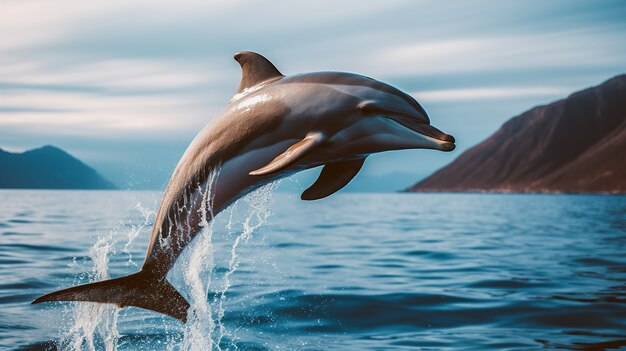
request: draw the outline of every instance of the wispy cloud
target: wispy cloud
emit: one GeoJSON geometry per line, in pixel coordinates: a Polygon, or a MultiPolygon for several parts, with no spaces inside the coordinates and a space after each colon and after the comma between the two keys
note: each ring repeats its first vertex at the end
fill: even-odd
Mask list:
{"type": "Polygon", "coordinates": [[[448,102],[472,100],[487,100],[510,99],[526,98],[530,97],[563,96],[571,92],[571,88],[561,87],[487,87],[485,88],[451,89],[416,91],[411,94],[421,101],[430,102],[448,102]]]}
{"type": "Polygon", "coordinates": [[[127,19],[142,24],[149,23],[162,25],[169,21],[179,21],[199,13],[210,13],[218,16],[222,11],[242,5],[240,0],[214,0],[210,1],[188,0],[183,4],[177,1],[168,0],[155,2],[147,0],[126,1],[116,0],[101,2],[86,2],[79,0],[47,1],[43,0],[21,0],[19,1],[3,1],[0,5],[2,12],[2,21],[0,21],[0,50],[14,50],[31,48],[45,44],[58,43],[64,41],[68,38],[78,35],[89,29],[100,26],[104,28],[115,29],[116,25],[125,23],[127,19]]]}
{"type": "Polygon", "coordinates": [[[436,42],[405,44],[391,48],[377,57],[376,64],[394,73],[415,74],[449,73],[473,71],[478,72],[487,72],[497,70],[509,70],[535,68],[565,68],[600,67],[610,65],[622,65],[626,60],[626,41],[620,39],[622,33],[600,29],[577,29],[565,31],[528,35],[500,35],[496,33],[491,37],[462,37],[450,40],[441,40],[436,42]]]}
{"type": "Polygon", "coordinates": [[[171,63],[154,60],[123,60],[117,59],[81,63],[55,67],[49,63],[35,60],[12,65],[0,65],[0,89],[4,90],[0,97],[0,128],[20,128],[22,132],[43,132],[67,135],[97,135],[101,136],[138,133],[160,133],[187,130],[207,122],[206,114],[215,111],[216,107],[223,104],[223,100],[209,94],[211,83],[222,79],[223,74],[218,71],[208,71],[192,65],[175,66],[171,63]]]}
{"type": "Polygon", "coordinates": [[[145,90],[154,91],[159,89],[163,90],[180,89],[192,89],[198,86],[222,80],[224,75],[218,70],[209,71],[192,63],[161,61],[153,59],[115,59],[95,60],[70,64],[60,64],[43,60],[11,61],[6,58],[0,58],[0,82],[24,85],[73,85],[131,92],[145,90]]]}
{"type": "Polygon", "coordinates": [[[21,127],[22,132],[39,132],[46,131],[52,134],[107,137],[111,135],[130,134],[142,134],[168,131],[175,132],[188,129],[190,125],[200,126],[204,119],[198,107],[200,101],[186,95],[171,95],[164,99],[151,96],[106,96],[75,92],[33,91],[5,91],[0,100],[0,129],[21,127]],[[3,104],[4,100],[10,104],[3,104]]]}

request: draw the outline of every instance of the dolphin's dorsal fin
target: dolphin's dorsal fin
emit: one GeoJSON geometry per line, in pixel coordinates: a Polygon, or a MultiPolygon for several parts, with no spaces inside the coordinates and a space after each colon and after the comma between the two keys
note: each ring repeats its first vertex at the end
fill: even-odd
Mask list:
{"type": "Polygon", "coordinates": [[[242,71],[242,75],[240,83],[236,93],[241,93],[268,80],[275,78],[284,77],[271,62],[261,55],[254,52],[245,51],[235,54],[234,59],[240,64],[242,71]]]}
{"type": "Polygon", "coordinates": [[[365,160],[365,156],[357,159],[327,164],[323,168],[317,180],[307,189],[302,193],[301,198],[303,200],[317,200],[331,195],[344,187],[354,178],[361,168],[365,160]]]}

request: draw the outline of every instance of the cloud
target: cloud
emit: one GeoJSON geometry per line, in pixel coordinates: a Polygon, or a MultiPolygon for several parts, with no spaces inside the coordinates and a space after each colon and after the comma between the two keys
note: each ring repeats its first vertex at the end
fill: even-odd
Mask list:
{"type": "Polygon", "coordinates": [[[601,29],[578,29],[557,32],[526,35],[510,35],[504,36],[496,34],[491,37],[476,37],[468,36],[431,42],[410,43],[392,47],[377,57],[374,64],[396,74],[429,74],[440,73],[485,72],[500,70],[563,68],[570,68],[614,66],[621,66],[626,60],[626,41],[620,39],[623,33],[608,31],[601,29]]]}
{"type": "Polygon", "coordinates": [[[176,62],[154,59],[115,59],[93,60],[84,62],[60,63],[50,60],[40,59],[20,60],[3,57],[0,60],[0,82],[24,86],[31,85],[66,85],[83,86],[101,90],[118,90],[130,93],[145,90],[150,91],[180,89],[185,88],[189,90],[224,79],[224,73],[218,69],[210,70],[200,65],[182,61],[176,62]]]}
{"type": "Polygon", "coordinates": [[[449,102],[471,100],[486,100],[513,99],[533,97],[556,96],[561,96],[566,95],[573,90],[568,87],[486,87],[482,88],[450,89],[434,90],[416,91],[411,94],[420,101],[431,102],[449,102]]]}
{"type": "Polygon", "coordinates": [[[126,19],[131,19],[138,22],[151,22],[176,21],[181,20],[190,15],[190,9],[194,9],[198,13],[212,13],[217,15],[226,9],[239,6],[242,2],[235,0],[213,0],[209,1],[193,0],[188,0],[183,4],[178,1],[159,1],[137,0],[132,2],[117,0],[98,2],[86,2],[79,0],[49,1],[42,0],[20,0],[16,1],[3,1],[1,5],[2,13],[2,21],[0,21],[0,50],[22,49],[48,43],[58,42],[81,33],[82,29],[89,28],[101,24],[110,28],[126,19]]]}
{"type": "Polygon", "coordinates": [[[0,96],[0,129],[18,131],[27,134],[46,132],[53,134],[82,136],[87,135],[106,137],[137,134],[158,134],[182,132],[201,126],[215,114],[228,99],[220,94],[211,94],[211,86],[223,79],[223,72],[207,70],[194,64],[178,65],[168,61],[141,59],[121,59],[80,62],[73,65],[57,65],[53,63],[35,59],[14,64],[0,65],[0,88],[4,92],[0,96]]]}
{"type": "Polygon", "coordinates": [[[141,134],[163,132],[173,133],[187,130],[192,126],[198,127],[205,119],[199,107],[199,101],[186,95],[176,96],[171,94],[166,98],[156,98],[152,96],[107,96],[76,92],[52,91],[35,91],[29,90],[4,92],[0,101],[0,129],[20,129],[22,133],[46,131],[51,134],[110,137],[111,135],[130,134],[141,134]],[[10,105],[2,103],[10,101],[10,105]]]}
{"type": "Polygon", "coordinates": [[[132,135],[168,131],[172,133],[189,129],[189,125],[197,125],[202,118],[192,104],[181,98],[177,99],[129,98],[96,98],[74,93],[49,93],[45,94],[33,94],[9,97],[17,106],[49,106],[46,110],[40,109],[20,110],[16,108],[11,109],[5,108],[0,121],[0,128],[6,130],[10,128],[19,129],[23,132],[45,131],[51,134],[111,137],[121,132],[132,135]]]}

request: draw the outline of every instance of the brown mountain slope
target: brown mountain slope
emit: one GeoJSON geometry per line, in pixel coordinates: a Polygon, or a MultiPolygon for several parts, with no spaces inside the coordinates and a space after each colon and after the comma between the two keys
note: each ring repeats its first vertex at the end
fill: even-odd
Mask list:
{"type": "Polygon", "coordinates": [[[427,178],[411,187],[406,191],[474,191],[519,192],[626,193],[626,75],[620,75],[598,86],[575,93],[564,99],[545,106],[536,107],[510,120],[488,139],[463,153],[454,161],[427,178]]]}

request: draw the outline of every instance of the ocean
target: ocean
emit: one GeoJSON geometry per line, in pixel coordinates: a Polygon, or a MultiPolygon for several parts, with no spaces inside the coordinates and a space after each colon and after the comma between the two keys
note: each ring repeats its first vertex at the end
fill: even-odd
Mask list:
{"type": "Polygon", "coordinates": [[[605,350],[626,349],[626,196],[474,194],[370,194],[341,193],[320,201],[302,202],[297,194],[273,192],[271,188],[263,188],[221,213],[209,228],[205,228],[169,274],[169,280],[188,298],[198,318],[187,325],[147,310],[83,303],[51,303],[31,306],[30,302],[44,293],[90,281],[129,274],[140,268],[161,196],[160,192],[108,191],[54,191],[0,190],[0,350],[555,350],[605,350]]]}

